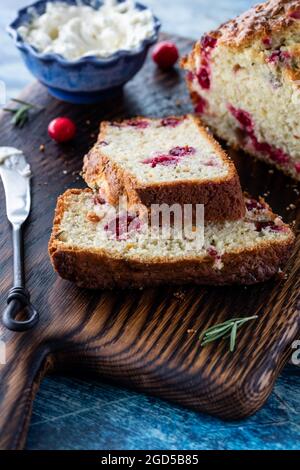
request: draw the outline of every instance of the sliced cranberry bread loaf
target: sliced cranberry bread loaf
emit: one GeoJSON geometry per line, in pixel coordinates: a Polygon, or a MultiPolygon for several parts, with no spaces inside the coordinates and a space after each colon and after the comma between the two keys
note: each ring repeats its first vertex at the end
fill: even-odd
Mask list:
{"type": "Polygon", "coordinates": [[[134,214],[119,215],[117,220],[112,220],[112,206],[99,200],[92,191],[88,190],[69,190],[58,199],[52,234],[49,244],[49,251],[53,265],[60,276],[86,288],[142,287],[167,283],[176,284],[192,283],[217,285],[232,284],[251,284],[267,280],[275,274],[283,266],[291,251],[294,240],[293,232],[280,218],[274,215],[263,200],[257,201],[248,198],[245,200],[247,209],[243,220],[218,223],[209,223],[205,225],[205,239],[204,246],[199,247],[194,240],[167,238],[161,231],[161,238],[149,237],[144,230],[141,220],[134,214]]]}
{"type": "Polygon", "coordinates": [[[125,195],[128,199],[129,205],[141,204],[149,208],[153,204],[205,204],[205,220],[217,221],[238,219],[244,216],[245,208],[239,180],[235,167],[216,141],[206,131],[200,124],[199,118],[188,115],[180,117],[170,117],[162,119],[138,118],[117,122],[103,122],[97,143],[84,160],[83,176],[89,186],[94,189],[105,184],[110,204],[117,204],[120,194],[125,195]]]}
{"type": "Polygon", "coordinates": [[[253,8],[239,17],[224,24],[217,30],[206,35],[196,43],[192,52],[181,63],[187,71],[187,80],[196,111],[201,115],[203,122],[211,127],[215,134],[232,145],[243,149],[250,154],[275,166],[294,178],[300,181],[300,0],[271,0],[253,8]]]}

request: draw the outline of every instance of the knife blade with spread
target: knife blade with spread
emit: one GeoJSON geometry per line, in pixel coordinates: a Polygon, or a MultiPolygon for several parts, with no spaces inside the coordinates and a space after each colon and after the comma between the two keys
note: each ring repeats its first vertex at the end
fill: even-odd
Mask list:
{"type": "Polygon", "coordinates": [[[6,197],[6,209],[7,217],[12,227],[13,255],[14,277],[14,284],[8,293],[7,306],[4,311],[2,319],[5,326],[9,329],[15,331],[25,331],[31,328],[37,323],[39,316],[37,311],[30,302],[30,295],[25,286],[23,244],[23,225],[29,216],[31,204],[30,187],[31,170],[22,151],[12,147],[0,147],[0,174],[3,184],[6,197]],[[18,317],[22,314],[22,318],[18,317]]]}

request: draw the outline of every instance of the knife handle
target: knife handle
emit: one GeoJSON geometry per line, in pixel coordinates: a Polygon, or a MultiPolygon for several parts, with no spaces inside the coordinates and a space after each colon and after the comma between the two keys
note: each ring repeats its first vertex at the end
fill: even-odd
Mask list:
{"type": "Polygon", "coordinates": [[[38,313],[31,303],[30,300],[30,295],[28,291],[25,287],[24,274],[23,238],[22,235],[22,225],[13,225],[13,248],[14,270],[14,287],[9,292],[7,300],[8,305],[4,311],[3,316],[3,322],[6,327],[11,330],[20,332],[28,330],[35,326],[38,321],[39,317],[38,313]],[[20,319],[16,319],[19,315],[20,319]]]}
{"type": "Polygon", "coordinates": [[[28,291],[23,287],[13,287],[9,292],[7,300],[8,305],[4,311],[3,316],[3,322],[6,327],[11,330],[21,332],[26,331],[34,327],[38,321],[39,317],[38,312],[30,302],[30,295],[28,291]],[[22,320],[16,320],[17,316],[21,314],[25,314],[26,319],[22,320]]]}

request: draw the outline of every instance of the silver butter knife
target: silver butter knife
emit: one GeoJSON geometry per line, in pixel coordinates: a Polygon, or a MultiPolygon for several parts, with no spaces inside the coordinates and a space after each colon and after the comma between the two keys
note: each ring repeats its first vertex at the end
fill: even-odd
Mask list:
{"type": "Polygon", "coordinates": [[[3,313],[3,323],[9,329],[15,331],[25,331],[33,327],[38,322],[39,314],[30,302],[30,295],[25,286],[23,244],[23,232],[22,228],[24,223],[29,216],[31,203],[30,190],[30,182],[31,174],[30,167],[21,151],[12,147],[0,147],[0,175],[2,179],[6,197],[6,210],[8,219],[12,227],[13,255],[14,283],[8,294],[7,302],[7,306],[3,313]]]}

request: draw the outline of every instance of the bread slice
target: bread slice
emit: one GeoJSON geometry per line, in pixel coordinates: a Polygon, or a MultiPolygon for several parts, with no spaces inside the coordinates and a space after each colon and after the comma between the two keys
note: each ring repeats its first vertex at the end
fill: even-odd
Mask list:
{"type": "Polygon", "coordinates": [[[242,218],[245,213],[243,197],[238,176],[234,165],[219,145],[200,124],[199,118],[190,115],[155,119],[141,117],[120,122],[103,122],[97,143],[84,160],[83,176],[88,185],[94,189],[106,184],[106,190],[111,204],[117,204],[120,194],[126,195],[129,205],[140,204],[150,208],[152,204],[205,204],[205,219],[209,221],[232,220],[242,218]]]}
{"type": "Polygon", "coordinates": [[[219,285],[230,284],[252,284],[270,279],[283,266],[291,251],[294,240],[294,235],[291,229],[274,214],[263,200],[256,201],[249,198],[245,199],[247,210],[243,220],[218,223],[209,223],[205,225],[205,245],[199,248],[194,240],[165,237],[162,231],[159,238],[152,238],[146,235],[140,220],[133,214],[125,221],[120,217],[113,231],[111,206],[103,201],[90,190],[85,190],[69,190],[58,199],[53,229],[49,245],[49,252],[54,267],[60,276],[86,288],[142,287],[163,284],[182,284],[189,283],[219,285]]]}
{"type": "Polygon", "coordinates": [[[187,82],[196,110],[201,116],[203,122],[209,126],[217,136],[225,140],[233,146],[241,148],[250,154],[275,166],[298,181],[300,179],[300,0],[271,0],[253,8],[235,19],[228,22],[215,31],[208,34],[195,44],[193,51],[182,61],[182,65],[187,71],[187,82]]]}

